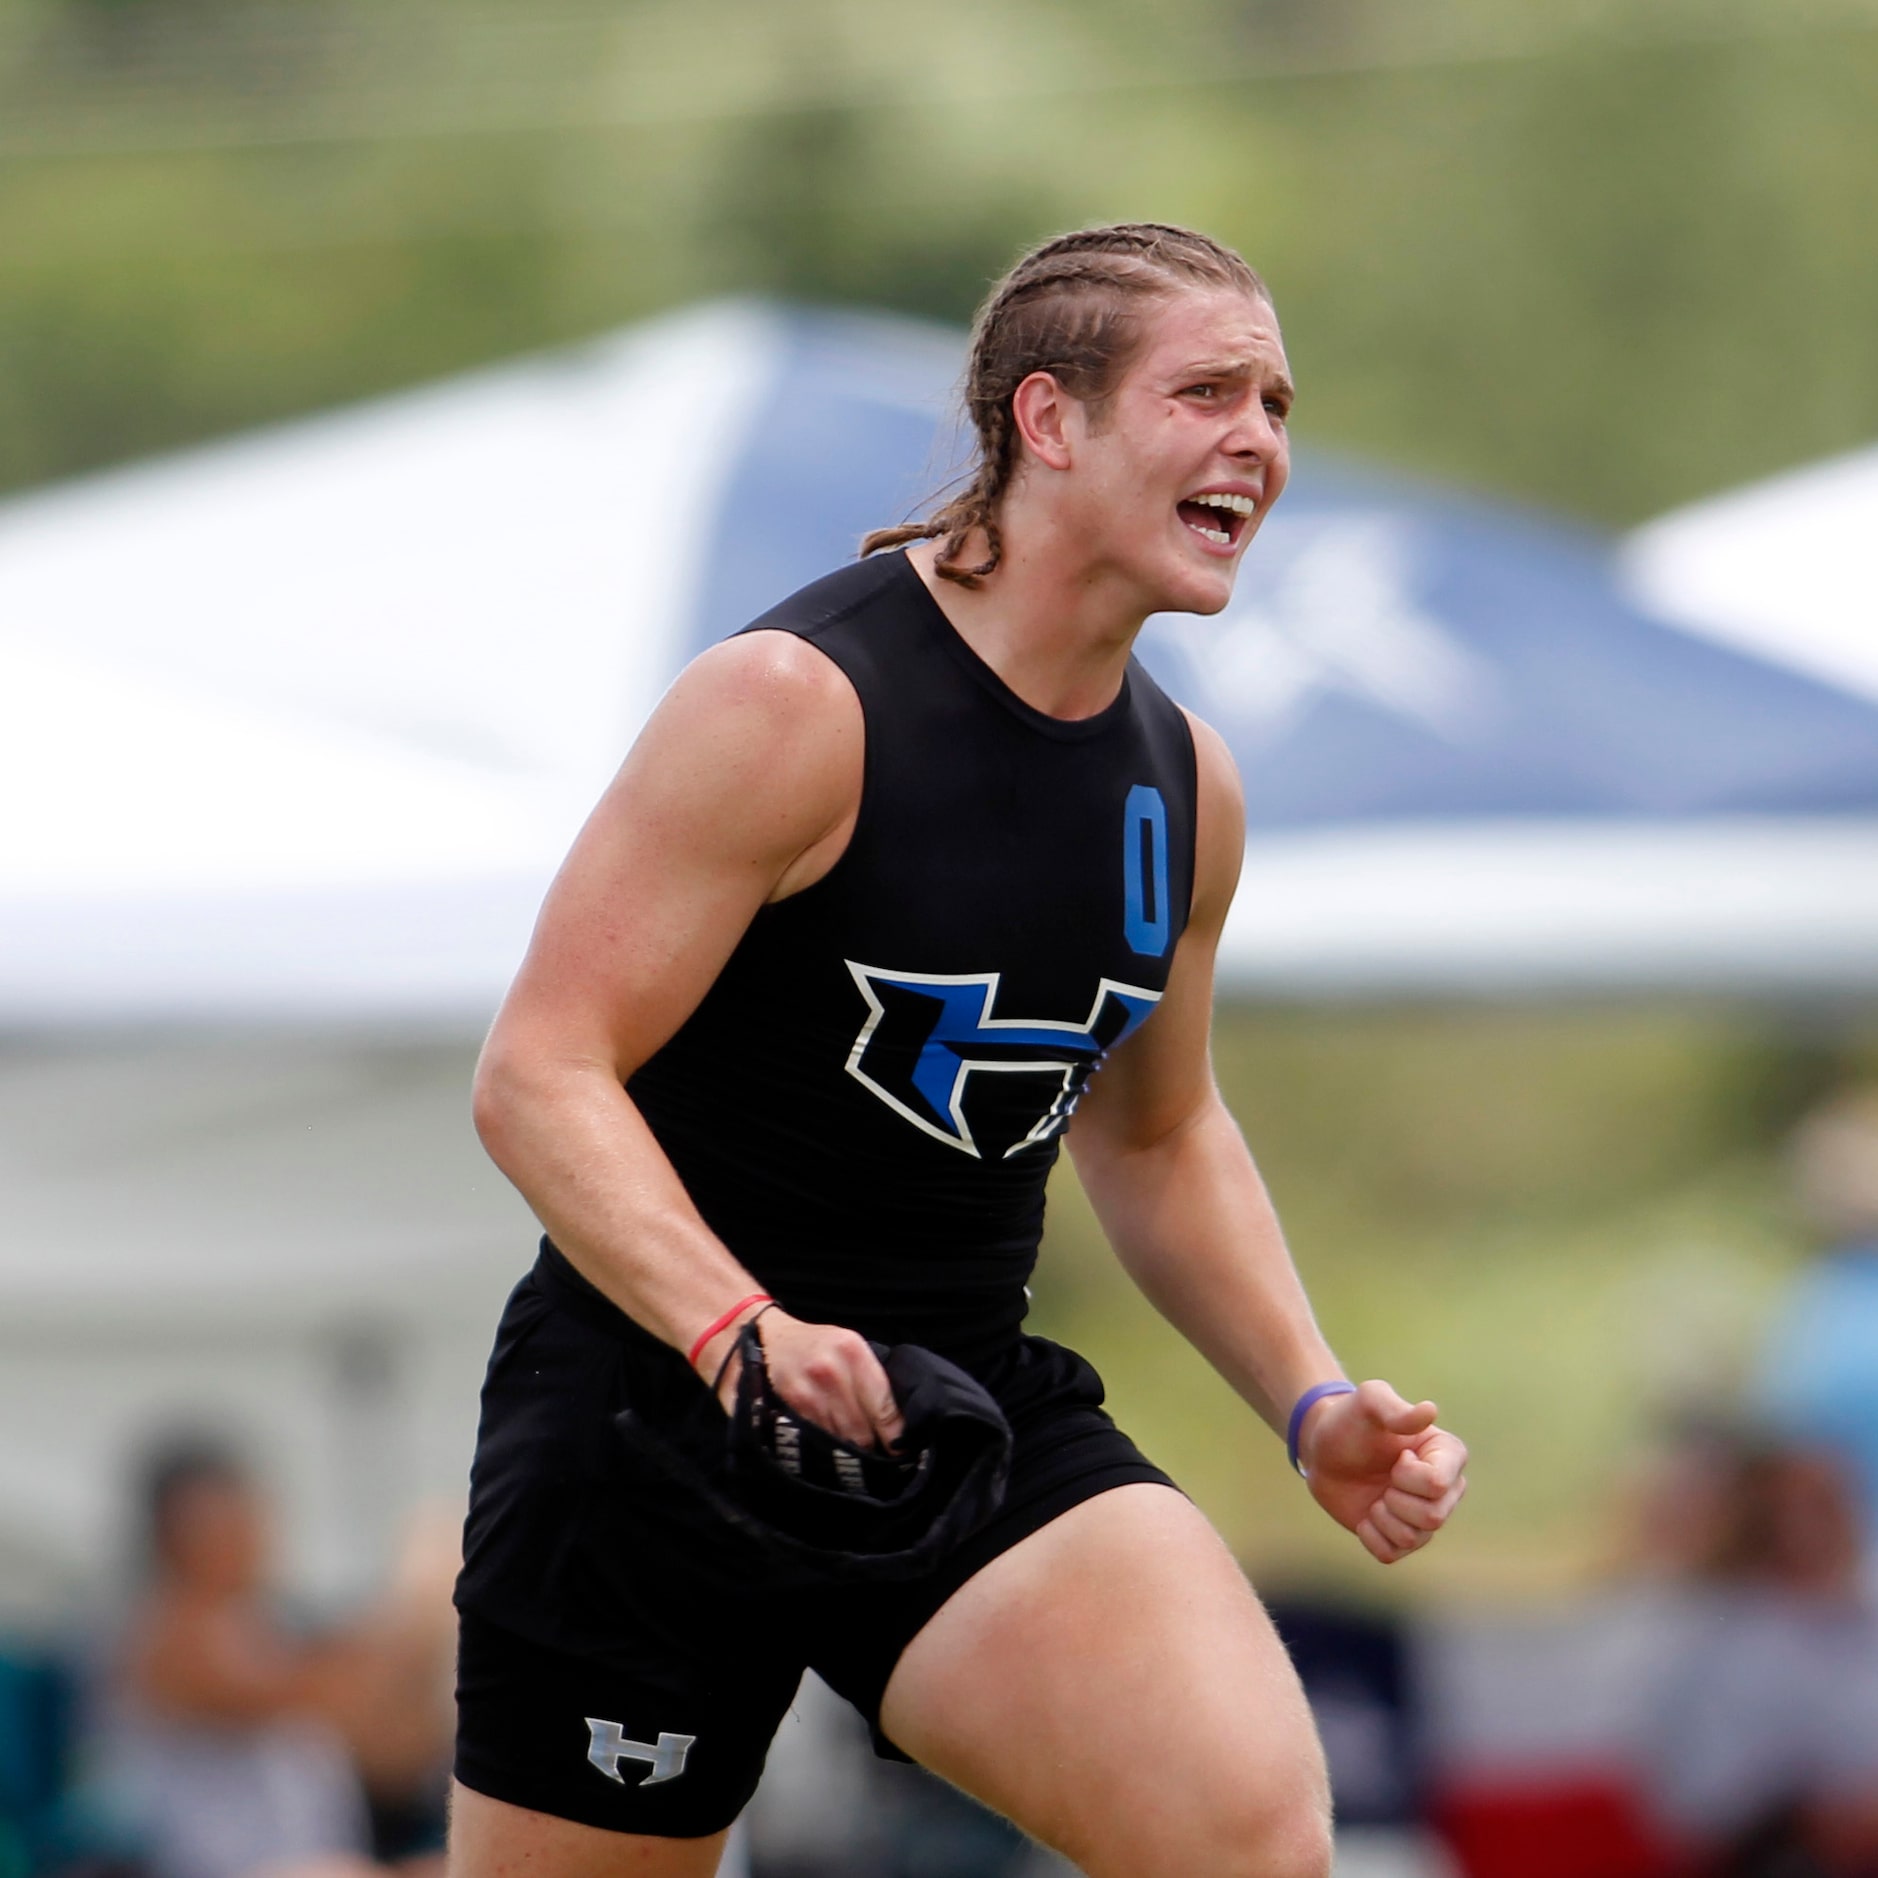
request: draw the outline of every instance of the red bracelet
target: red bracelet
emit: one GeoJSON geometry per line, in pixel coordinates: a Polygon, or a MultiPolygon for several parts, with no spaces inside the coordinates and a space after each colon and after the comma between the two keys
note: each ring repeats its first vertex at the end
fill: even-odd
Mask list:
{"type": "Polygon", "coordinates": [[[699,1357],[706,1345],[752,1304],[773,1304],[775,1299],[764,1293],[753,1293],[741,1299],[709,1324],[693,1344],[687,1358],[688,1364],[695,1369],[699,1357]]]}

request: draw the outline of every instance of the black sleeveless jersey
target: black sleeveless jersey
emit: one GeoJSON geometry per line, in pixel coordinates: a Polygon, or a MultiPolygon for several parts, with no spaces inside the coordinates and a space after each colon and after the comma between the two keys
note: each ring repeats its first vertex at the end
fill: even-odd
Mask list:
{"type": "Polygon", "coordinates": [[[833,660],[853,684],[865,717],[864,785],[848,848],[820,882],[759,912],[698,1009],[627,1086],[706,1222],[793,1315],[852,1326],[883,1342],[915,1341],[975,1364],[1017,1336],[1043,1222],[1045,1184],[1072,1108],[1104,1054],[1151,1017],[1188,914],[1194,869],[1195,753],[1185,717],[1133,660],[1116,701],[1092,719],[1060,721],[1028,707],[959,637],[902,553],[847,566],[796,594],[746,629],[794,631],[833,660]]]}

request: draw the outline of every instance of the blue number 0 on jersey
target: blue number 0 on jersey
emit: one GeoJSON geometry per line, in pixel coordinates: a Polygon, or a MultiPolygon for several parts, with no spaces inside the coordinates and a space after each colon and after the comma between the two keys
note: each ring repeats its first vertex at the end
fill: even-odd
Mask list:
{"type": "Polygon", "coordinates": [[[1130,949],[1143,956],[1160,957],[1165,953],[1170,935],[1166,806],[1158,789],[1139,783],[1130,789],[1124,809],[1123,848],[1124,930],[1130,949]]]}

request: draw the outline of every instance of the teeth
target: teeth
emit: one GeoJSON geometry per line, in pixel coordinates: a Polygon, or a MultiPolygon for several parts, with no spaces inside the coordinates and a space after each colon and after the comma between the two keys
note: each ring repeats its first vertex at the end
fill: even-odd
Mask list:
{"type": "MultiPolygon", "coordinates": [[[[1253,497],[1231,492],[1213,492],[1185,498],[1182,506],[1206,508],[1243,518],[1249,518],[1256,512],[1257,502],[1253,497]]],[[[1212,528],[1189,521],[1187,525],[1203,537],[1219,545],[1232,546],[1233,536],[1229,528],[1212,528]]]]}

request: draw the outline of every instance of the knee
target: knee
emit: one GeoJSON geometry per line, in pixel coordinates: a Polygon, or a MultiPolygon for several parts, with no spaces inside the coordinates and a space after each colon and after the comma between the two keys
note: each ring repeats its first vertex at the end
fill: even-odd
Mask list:
{"type": "Polygon", "coordinates": [[[1068,1849],[1091,1878],[1329,1878],[1334,1864],[1329,1800],[1317,1784],[1303,1781],[1284,1794],[1247,1788],[1223,1791],[1203,1800],[1191,1794],[1181,1808],[1136,1821],[1127,1837],[1068,1849]]]}
{"type": "Polygon", "coordinates": [[[1220,1878],[1330,1878],[1334,1861],[1332,1828],[1328,1804],[1318,1794],[1306,1792],[1278,1798],[1271,1796],[1231,1810],[1212,1822],[1207,1843],[1187,1870],[1196,1875],[1202,1871],[1220,1878]]]}
{"type": "Polygon", "coordinates": [[[1192,1820],[1198,1841],[1184,1870],[1195,1878],[1202,1872],[1213,1878],[1330,1878],[1333,1864],[1331,1805],[1326,1768],[1313,1736],[1296,1741],[1287,1753],[1266,1742],[1258,1756],[1250,1743],[1240,1753],[1213,1758],[1207,1776],[1194,1782],[1192,1820]]]}
{"type": "Polygon", "coordinates": [[[1263,1878],[1331,1878],[1334,1862],[1334,1841],[1329,1805],[1314,1803],[1299,1806],[1268,1835],[1264,1852],[1265,1863],[1253,1865],[1263,1878]]]}

